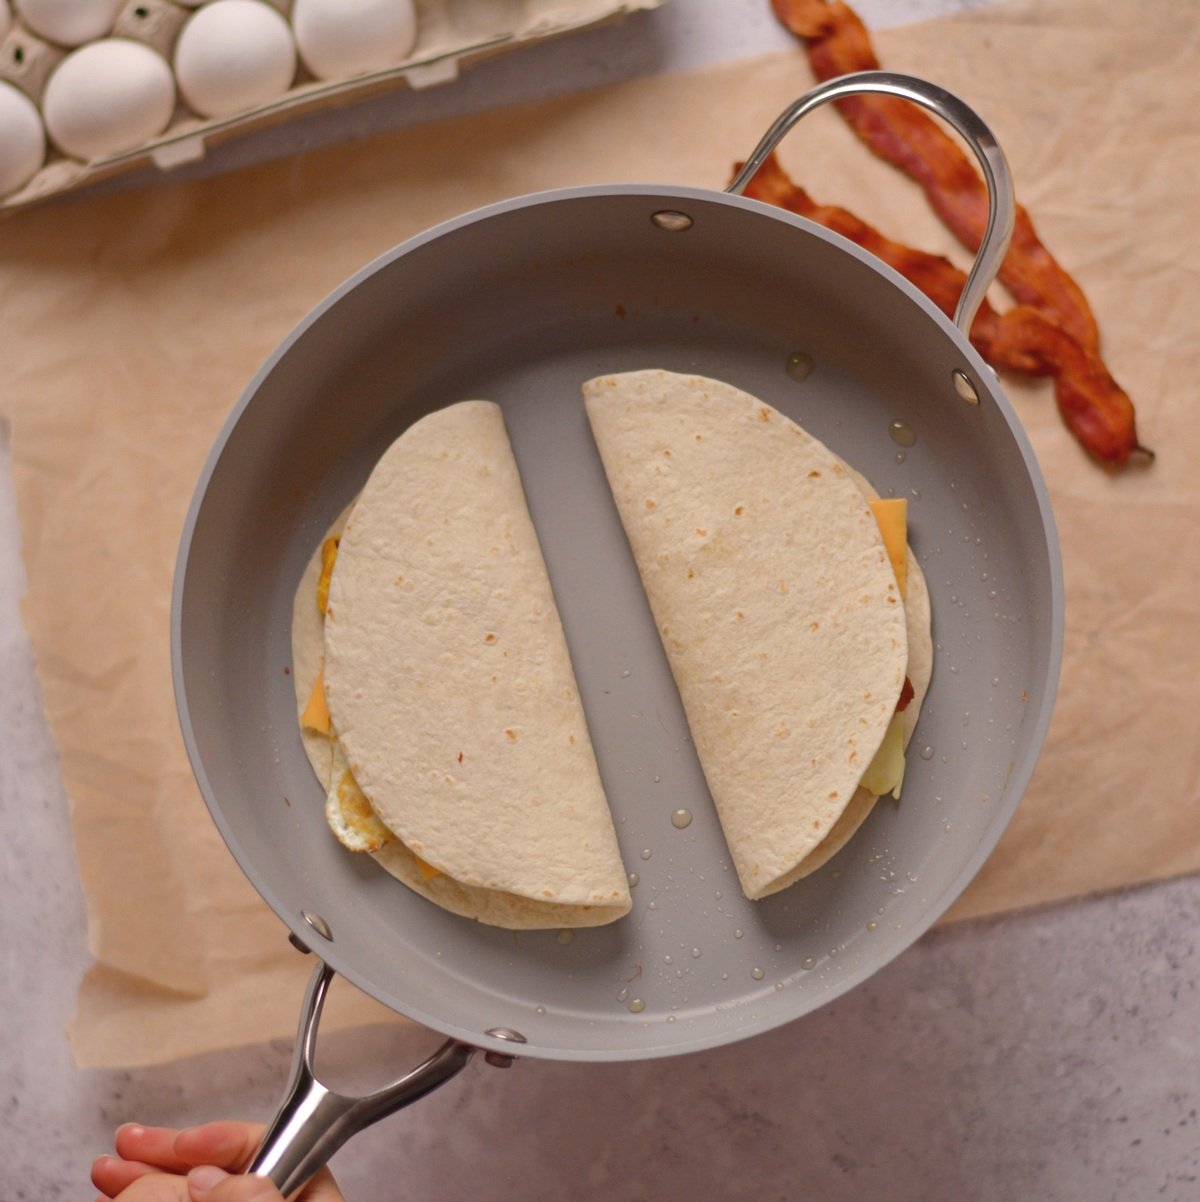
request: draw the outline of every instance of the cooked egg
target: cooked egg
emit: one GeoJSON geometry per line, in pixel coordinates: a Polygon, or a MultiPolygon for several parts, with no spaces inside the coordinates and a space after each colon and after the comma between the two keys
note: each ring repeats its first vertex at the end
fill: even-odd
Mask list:
{"type": "Polygon", "coordinates": [[[287,21],[279,12],[258,0],[215,0],[190,16],[175,45],[174,66],[181,94],[190,108],[202,116],[211,118],[231,115],[267,102],[288,91],[296,70],[295,44],[287,21]]]}
{"type": "Polygon", "coordinates": [[[326,821],[337,838],[350,851],[378,851],[395,837],[376,815],[369,801],[358,785],[350,769],[340,743],[334,743],[332,773],[325,808],[326,821]]]}
{"type": "Polygon", "coordinates": [[[87,161],[134,148],[165,130],[175,108],[175,88],[170,68],[164,58],[145,44],[115,37],[94,42],[69,54],[51,75],[42,98],[42,109],[48,133],[64,154],[87,161]]]}
{"type": "Polygon", "coordinates": [[[124,0],[15,0],[18,15],[33,32],[62,46],[75,47],[102,37],[111,31],[124,0]]]}
{"type": "Polygon", "coordinates": [[[404,60],[416,43],[417,21],[413,0],[294,0],[291,18],[301,58],[312,74],[322,79],[338,79],[392,66],[404,60]]]}
{"type": "Polygon", "coordinates": [[[0,82],[0,196],[13,192],[25,185],[42,166],[45,153],[45,137],[41,118],[35,105],[24,92],[6,82],[0,82]]]}

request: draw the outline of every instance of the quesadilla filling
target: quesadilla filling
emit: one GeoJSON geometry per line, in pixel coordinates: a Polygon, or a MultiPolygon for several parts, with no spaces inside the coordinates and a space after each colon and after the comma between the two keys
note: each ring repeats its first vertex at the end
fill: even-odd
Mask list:
{"type": "MultiPolygon", "coordinates": [[[[861,787],[878,796],[890,793],[895,798],[899,799],[905,768],[905,726],[904,711],[914,695],[911,680],[906,676],[900,698],[881,744],[860,782],[861,787]]],[[[901,598],[907,601],[907,501],[901,497],[868,501],[878,523],[896,578],[901,598]]]]}

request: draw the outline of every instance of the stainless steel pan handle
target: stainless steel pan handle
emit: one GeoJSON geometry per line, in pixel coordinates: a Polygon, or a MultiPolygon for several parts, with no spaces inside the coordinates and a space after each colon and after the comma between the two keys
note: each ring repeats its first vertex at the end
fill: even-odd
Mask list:
{"type": "Polygon", "coordinates": [[[740,195],[769,154],[800,118],[823,104],[856,94],[875,93],[911,100],[946,120],[968,143],[979,163],[989,193],[989,212],[983,239],[955,312],[954,322],[968,338],[972,321],[1005,256],[1013,230],[1016,206],[1011,179],[1005,156],[990,129],[975,112],[955,96],[936,85],[914,77],[884,71],[868,71],[845,75],[818,85],[791,104],[770,127],[726,191],[740,195]]]}
{"type": "Polygon", "coordinates": [[[246,1172],[269,1178],[286,1198],[294,1194],[357,1132],[423,1097],[465,1068],[477,1050],[474,1046],[450,1038],[432,1056],[395,1082],[365,1097],[348,1097],[328,1089],[316,1077],[314,1067],[317,1031],[326,993],[335,973],[325,963],[318,961],[306,991],[288,1085],[282,1102],[246,1172]]]}

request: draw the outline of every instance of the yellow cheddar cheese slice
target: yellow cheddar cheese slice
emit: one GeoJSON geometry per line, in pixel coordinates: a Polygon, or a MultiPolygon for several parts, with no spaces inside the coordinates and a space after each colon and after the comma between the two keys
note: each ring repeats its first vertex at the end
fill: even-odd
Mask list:
{"type": "Polygon", "coordinates": [[[878,524],[895,574],[901,597],[906,599],[907,593],[907,501],[903,498],[872,499],[869,503],[878,524]]]}
{"type": "Polygon", "coordinates": [[[319,612],[324,616],[327,610],[330,582],[340,540],[339,536],[334,535],[324,540],[321,549],[321,560],[322,566],[317,586],[317,604],[319,612]]]}
{"type": "Polygon", "coordinates": [[[328,736],[331,736],[331,719],[324,691],[323,666],[318,673],[308,700],[300,718],[300,724],[303,729],[328,736]]]}

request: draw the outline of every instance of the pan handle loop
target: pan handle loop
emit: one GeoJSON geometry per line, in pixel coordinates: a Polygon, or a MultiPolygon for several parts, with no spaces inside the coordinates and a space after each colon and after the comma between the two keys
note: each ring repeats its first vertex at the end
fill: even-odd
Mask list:
{"type": "Polygon", "coordinates": [[[876,93],[911,100],[944,119],[964,138],[978,160],[988,190],[989,208],[985,233],[953,318],[955,323],[968,338],[973,318],[998,272],[1012,236],[1016,208],[1011,177],[1005,156],[990,129],[974,111],[952,94],[925,80],[892,72],[866,71],[841,76],[816,86],[792,103],[772,124],[726,191],[740,195],[769,154],[799,119],[825,103],[860,93],[876,93]]]}
{"type": "Polygon", "coordinates": [[[467,1067],[477,1048],[450,1038],[424,1062],[393,1083],[364,1097],[348,1097],[327,1089],[316,1077],[314,1067],[317,1031],[324,1001],[335,971],[319,960],[308,983],[286,1094],[246,1172],[268,1177],[286,1198],[292,1196],[356,1133],[400,1109],[417,1101],[467,1067]]]}

